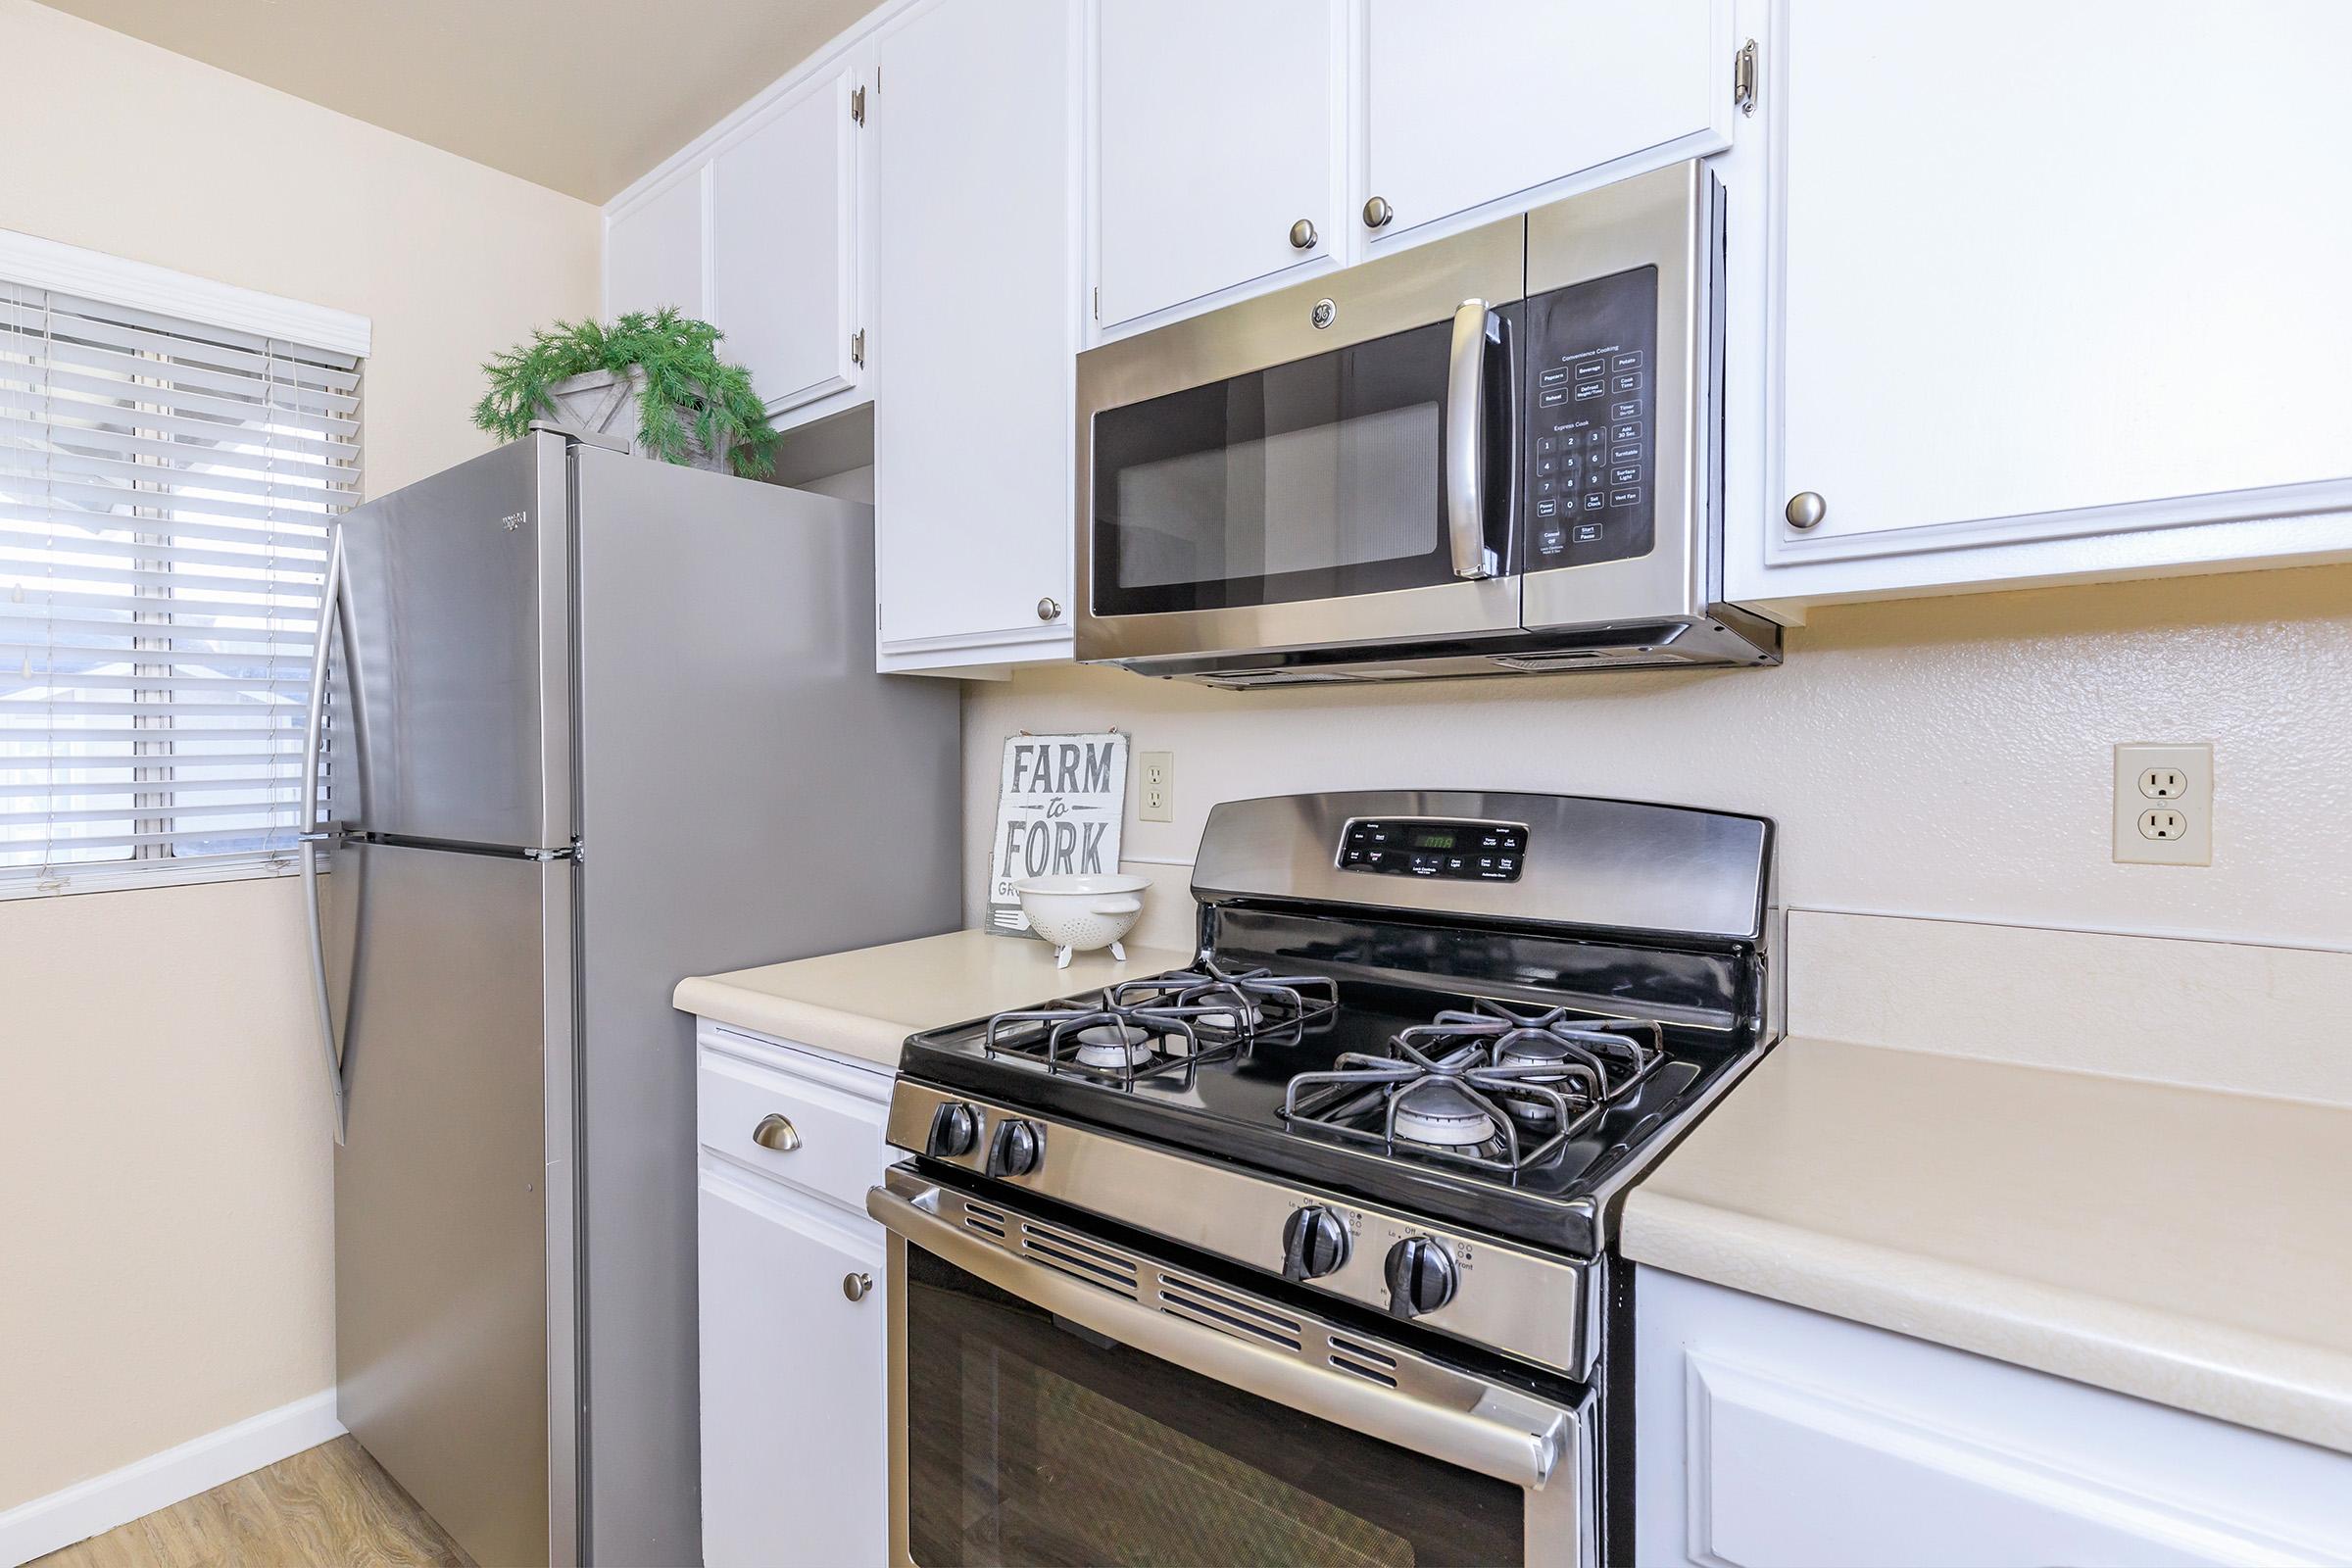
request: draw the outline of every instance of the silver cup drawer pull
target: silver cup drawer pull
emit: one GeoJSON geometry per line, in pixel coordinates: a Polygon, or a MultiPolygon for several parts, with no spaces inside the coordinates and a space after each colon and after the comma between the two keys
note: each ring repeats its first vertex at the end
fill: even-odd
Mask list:
{"type": "Polygon", "coordinates": [[[791,1120],[780,1114],[771,1113],[760,1119],[753,1133],[753,1141],[760,1146],[777,1152],[789,1152],[802,1148],[802,1138],[791,1120]]]}

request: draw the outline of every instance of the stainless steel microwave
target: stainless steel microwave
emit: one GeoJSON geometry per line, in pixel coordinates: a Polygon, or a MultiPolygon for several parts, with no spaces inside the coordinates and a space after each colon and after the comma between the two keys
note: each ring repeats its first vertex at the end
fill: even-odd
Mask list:
{"type": "Polygon", "coordinates": [[[1233,687],[1556,670],[1595,666],[1778,663],[1779,627],[1721,601],[1722,196],[1711,172],[1693,161],[1611,184],[1537,210],[1096,348],[1078,356],[1076,657],[1233,687]]]}

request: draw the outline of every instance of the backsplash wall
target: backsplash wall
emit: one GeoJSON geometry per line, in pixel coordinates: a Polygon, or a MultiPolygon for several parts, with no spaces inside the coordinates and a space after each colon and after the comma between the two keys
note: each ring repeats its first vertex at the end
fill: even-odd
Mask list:
{"type": "MultiPolygon", "coordinates": [[[[1206,813],[1217,800],[1290,791],[1379,786],[1477,786],[1621,796],[1757,812],[1779,820],[1782,900],[1790,906],[2352,950],[2352,565],[1829,607],[1789,633],[1788,664],[1768,671],[1634,672],[1235,694],[1099,668],[1052,666],[965,687],[967,914],[979,921],[1002,739],[1012,732],[1126,728],[1136,748],[1175,753],[1175,823],[1135,822],[1132,788],[1124,850],[1176,895],[1206,813]],[[2208,869],[2119,865],[2110,858],[2111,746],[2122,741],[2210,741],[2216,749],[2214,862],[2208,869]]],[[[1185,930],[1174,909],[1152,909],[1145,929],[1163,938],[1185,930]]]]}

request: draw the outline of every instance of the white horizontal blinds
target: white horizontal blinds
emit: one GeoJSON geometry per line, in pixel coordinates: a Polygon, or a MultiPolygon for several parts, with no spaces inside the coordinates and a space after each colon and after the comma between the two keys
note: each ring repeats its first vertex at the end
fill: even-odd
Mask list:
{"type": "Polygon", "coordinates": [[[289,852],[299,830],[303,724],[330,518],[357,499],[361,372],[356,358],[0,281],[0,879],[64,881],[105,864],[289,852]]]}

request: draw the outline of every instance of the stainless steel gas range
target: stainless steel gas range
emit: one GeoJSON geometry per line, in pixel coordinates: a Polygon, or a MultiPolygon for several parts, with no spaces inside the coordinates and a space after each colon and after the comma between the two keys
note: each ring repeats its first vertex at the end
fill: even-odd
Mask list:
{"type": "Polygon", "coordinates": [[[1611,1233],[1622,1193],[1772,1044],[1766,1017],[1774,830],[1759,817],[1579,797],[1437,791],[1304,795],[1227,803],[1210,814],[1195,868],[1200,946],[1194,967],[909,1038],[890,1112],[889,1141],[908,1154],[868,1198],[889,1230],[893,1557],[916,1564],[1263,1563],[1592,1564],[1631,1560],[1631,1271],[1611,1262],[1611,1233]]]}

